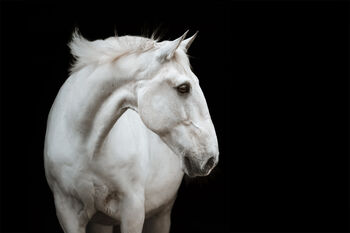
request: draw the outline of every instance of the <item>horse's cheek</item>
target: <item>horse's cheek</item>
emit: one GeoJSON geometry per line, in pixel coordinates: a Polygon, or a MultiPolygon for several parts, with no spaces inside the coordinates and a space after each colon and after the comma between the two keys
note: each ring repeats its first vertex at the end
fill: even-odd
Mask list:
{"type": "Polygon", "coordinates": [[[139,110],[140,115],[143,122],[149,129],[156,132],[160,130],[161,122],[163,122],[162,118],[162,114],[160,114],[161,104],[162,100],[161,100],[160,96],[153,96],[148,93],[146,93],[142,98],[140,101],[139,110]]]}

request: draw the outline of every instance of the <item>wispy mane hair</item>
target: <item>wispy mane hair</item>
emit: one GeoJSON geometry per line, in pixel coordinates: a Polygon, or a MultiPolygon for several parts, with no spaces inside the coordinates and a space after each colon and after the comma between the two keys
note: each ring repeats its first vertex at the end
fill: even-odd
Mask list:
{"type": "Polygon", "coordinates": [[[111,62],[119,58],[124,55],[137,52],[144,52],[149,50],[155,48],[157,40],[150,38],[143,37],[137,36],[122,36],[120,37],[116,35],[112,37],[102,40],[89,41],[82,36],[77,29],[73,33],[72,38],[69,44],[74,60],[72,64],[70,70],[70,74],[78,71],[82,68],[88,65],[93,64],[101,64],[111,62]]]}

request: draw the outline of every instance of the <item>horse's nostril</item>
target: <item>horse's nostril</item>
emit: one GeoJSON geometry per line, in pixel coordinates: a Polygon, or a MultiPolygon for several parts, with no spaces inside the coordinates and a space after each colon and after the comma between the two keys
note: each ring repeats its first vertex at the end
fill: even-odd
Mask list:
{"type": "Polygon", "coordinates": [[[214,165],[215,163],[215,158],[214,157],[210,157],[206,163],[204,169],[207,170],[211,169],[214,165]]]}

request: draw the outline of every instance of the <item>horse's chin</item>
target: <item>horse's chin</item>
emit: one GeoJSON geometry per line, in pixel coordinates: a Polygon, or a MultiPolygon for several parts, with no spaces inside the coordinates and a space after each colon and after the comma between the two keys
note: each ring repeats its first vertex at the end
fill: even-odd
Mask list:
{"type": "Polygon", "coordinates": [[[191,171],[186,168],[183,169],[183,170],[186,175],[193,178],[199,176],[197,175],[191,171]]]}
{"type": "Polygon", "coordinates": [[[183,160],[183,169],[184,173],[190,177],[206,176],[210,174],[211,170],[211,168],[209,171],[205,172],[202,171],[195,166],[188,157],[184,157],[183,160]]]}
{"type": "Polygon", "coordinates": [[[210,171],[206,173],[196,173],[189,170],[185,168],[183,170],[186,175],[192,178],[197,177],[201,177],[206,176],[210,174],[210,171]]]}

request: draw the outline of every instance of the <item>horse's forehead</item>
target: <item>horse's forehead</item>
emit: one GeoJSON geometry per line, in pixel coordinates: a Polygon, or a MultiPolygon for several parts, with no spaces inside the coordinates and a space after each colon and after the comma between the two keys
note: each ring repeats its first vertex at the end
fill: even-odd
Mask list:
{"type": "Polygon", "coordinates": [[[189,63],[183,62],[179,62],[175,60],[164,65],[164,69],[163,70],[165,75],[162,77],[169,79],[176,79],[178,78],[190,80],[197,82],[198,82],[198,78],[196,76],[191,70],[189,63]]]}

